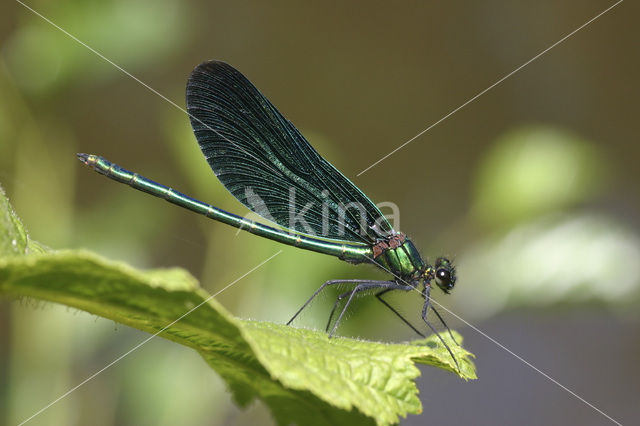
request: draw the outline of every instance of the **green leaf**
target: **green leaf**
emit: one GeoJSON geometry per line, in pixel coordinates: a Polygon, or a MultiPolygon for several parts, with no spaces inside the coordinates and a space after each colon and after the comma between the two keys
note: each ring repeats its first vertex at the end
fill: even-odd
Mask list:
{"type": "Polygon", "coordinates": [[[21,254],[25,253],[27,245],[27,236],[19,219],[11,207],[2,187],[0,187],[0,228],[3,232],[0,232],[0,255],[4,256],[21,254]]]}
{"type": "Polygon", "coordinates": [[[0,257],[15,255],[24,255],[30,253],[40,253],[45,252],[47,248],[29,239],[29,238],[20,220],[14,211],[1,185],[0,186],[0,257]]]}
{"type": "MultiPolygon", "coordinates": [[[[458,373],[451,357],[435,336],[410,344],[389,344],[342,338],[329,339],[325,333],[275,324],[234,318],[206,292],[199,287],[197,281],[185,271],[177,268],[142,272],[122,263],[109,261],[87,251],[54,251],[47,253],[18,254],[0,258],[0,295],[19,297],[25,296],[71,306],[165,338],[195,349],[226,381],[238,405],[245,406],[257,397],[268,404],[278,424],[385,424],[396,423],[402,415],[420,413],[422,409],[414,379],[420,374],[414,362],[433,365],[457,373],[464,379],[476,379],[470,353],[448,340],[462,368],[458,373]]],[[[17,220],[3,221],[0,234],[12,235],[22,229],[14,214],[10,216],[17,220]]]]}

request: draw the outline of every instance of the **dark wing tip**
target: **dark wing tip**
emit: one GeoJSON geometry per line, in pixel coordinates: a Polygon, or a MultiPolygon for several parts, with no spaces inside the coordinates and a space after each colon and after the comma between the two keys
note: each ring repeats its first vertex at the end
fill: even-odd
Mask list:
{"type": "Polygon", "coordinates": [[[199,73],[209,73],[214,72],[219,69],[225,69],[232,68],[230,65],[222,61],[216,60],[209,60],[202,63],[195,67],[191,74],[192,75],[199,73]]]}
{"type": "Polygon", "coordinates": [[[188,79],[186,87],[186,102],[187,110],[190,115],[193,123],[193,115],[199,109],[212,103],[212,94],[222,90],[222,86],[228,86],[230,82],[238,81],[242,81],[242,74],[230,65],[224,62],[216,60],[209,60],[198,65],[191,73],[188,79]]]}
{"type": "Polygon", "coordinates": [[[195,82],[204,80],[209,81],[216,75],[233,74],[238,74],[239,72],[232,66],[222,61],[216,60],[210,60],[202,63],[195,67],[188,78],[187,89],[195,82]]]}

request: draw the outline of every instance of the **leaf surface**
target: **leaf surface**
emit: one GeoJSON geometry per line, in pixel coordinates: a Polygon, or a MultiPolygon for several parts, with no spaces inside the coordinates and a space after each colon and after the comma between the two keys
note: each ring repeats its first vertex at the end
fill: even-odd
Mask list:
{"type": "Polygon", "coordinates": [[[0,193],[0,219],[0,296],[27,297],[63,304],[151,333],[190,347],[200,353],[207,363],[225,379],[237,403],[244,407],[257,397],[268,405],[279,424],[387,424],[398,422],[400,416],[420,413],[422,409],[414,379],[420,374],[415,362],[433,365],[458,373],[464,380],[477,378],[469,352],[447,340],[460,363],[461,371],[457,372],[451,357],[435,336],[409,344],[390,344],[343,338],[328,338],[325,333],[266,322],[239,319],[232,316],[210,295],[200,288],[196,279],[184,270],[177,268],[141,271],[119,262],[110,261],[87,251],[75,250],[45,251],[30,240],[2,193],[0,193]]]}

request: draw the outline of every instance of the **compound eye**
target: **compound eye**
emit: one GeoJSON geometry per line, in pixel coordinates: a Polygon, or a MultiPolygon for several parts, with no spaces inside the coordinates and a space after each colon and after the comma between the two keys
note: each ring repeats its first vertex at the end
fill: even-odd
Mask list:
{"type": "Polygon", "coordinates": [[[451,268],[447,267],[443,267],[436,269],[435,278],[436,283],[441,290],[448,294],[453,288],[455,284],[455,277],[453,272],[451,268]]]}
{"type": "Polygon", "coordinates": [[[442,268],[441,268],[436,271],[436,278],[439,282],[438,285],[443,285],[447,287],[450,285],[451,277],[449,270],[442,268]]]}
{"type": "Polygon", "coordinates": [[[438,287],[446,293],[449,293],[453,288],[456,282],[456,278],[455,269],[450,261],[447,258],[441,257],[436,260],[435,269],[435,281],[438,287]]]}

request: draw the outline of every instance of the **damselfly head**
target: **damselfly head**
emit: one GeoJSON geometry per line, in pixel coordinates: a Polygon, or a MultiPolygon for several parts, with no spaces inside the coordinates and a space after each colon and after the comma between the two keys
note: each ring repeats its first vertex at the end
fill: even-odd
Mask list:
{"type": "Polygon", "coordinates": [[[448,258],[441,257],[436,260],[435,267],[435,281],[439,288],[443,291],[448,294],[450,293],[454,286],[456,281],[456,277],[455,268],[452,263],[448,258]]]}

